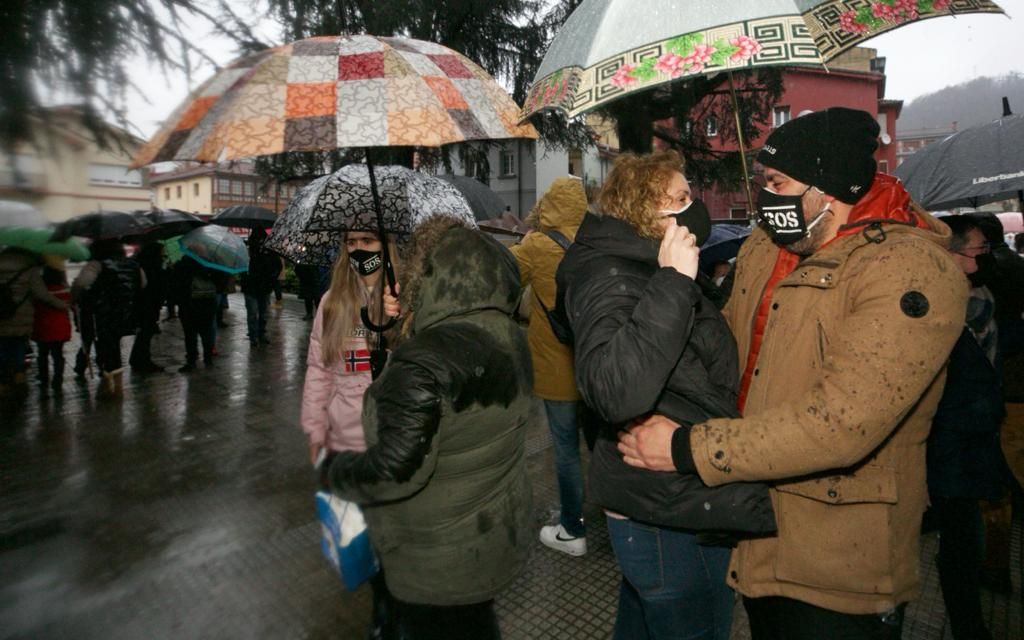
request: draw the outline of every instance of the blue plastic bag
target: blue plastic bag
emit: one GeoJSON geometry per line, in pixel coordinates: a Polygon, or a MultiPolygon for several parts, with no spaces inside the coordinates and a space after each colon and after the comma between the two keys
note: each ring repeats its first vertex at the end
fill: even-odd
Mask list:
{"type": "Polygon", "coordinates": [[[319,490],[316,494],[316,504],[317,514],[321,524],[321,549],[326,559],[339,574],[346,589],[352,592],[376,574],[380,568],[371,544],[363,515],[358,505],[319,490]]]}

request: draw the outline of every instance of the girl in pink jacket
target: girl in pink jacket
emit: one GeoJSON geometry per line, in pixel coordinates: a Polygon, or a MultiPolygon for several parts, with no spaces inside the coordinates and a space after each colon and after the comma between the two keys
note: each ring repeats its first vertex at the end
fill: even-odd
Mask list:
{"type": "MultiPolygon", "coordinates": [[[[346,234],[342,249],[333,267],[330,286],[317,311],[310,337],[300,423],[309,440],[310,458],[314,465],[323,448],[334,452],[350,450],[361,451],[366,449],[361,420],[363,394],[371,382],[369,333],[360,318],[360,308],[367,306],[373,319],[378,315],[384,280],[382,276],[381,242],[375,233],[367,231],[351,231],[346,234]]],[[[392,261],[398,252],[391,246],[392,261]]]]}

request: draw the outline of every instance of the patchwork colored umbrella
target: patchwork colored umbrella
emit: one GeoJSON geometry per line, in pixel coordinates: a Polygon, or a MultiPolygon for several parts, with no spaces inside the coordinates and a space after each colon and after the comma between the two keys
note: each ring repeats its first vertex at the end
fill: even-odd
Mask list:
{"type": "Polygon", "coordinates": [[[368,169],[364,164],[347,165],[333,174],[319,178],[302,189],[278,218],[266,242],[266,247],[296,263],[324,266],[332,265],[345,232],[349,230],[378,230],[382,225],[385,233],[404,238],[425,218],[438,213],[444,213],[460,217],[475,227],[473,211],[464,195],[448,181],[400,166],[379,166],[375,168],[380,208],[380,223],[375,210],[368,169]]]}
{"type": "Polygon", "coordinates": [[[248,249],[241,238],[224,227],[213,225],[208,225],[194,229],[183,236],[178,241],[182,254],[192,258],[206,267],[232,274],[248,271],[249,263],[248,249]]]}
{"type": "MultiPolygon", "coordinates": [[[[218,161],[286,152],[331,150],[348,147],[366,147],[370,187],[381,238],[386,236],[373,168],[371,148],[386,146],[436,146],[474,140],[538,137],[532,126],[519,123],[519,107],[493,78],[468,58],[439,44],[406,38],[348,35],[310,38],[243,57],[216,74],[187,99],[133,159],[136,166],[167,160],[218,161]]],[[[386,280],[394,287],[395,276],[385,240],[382,255],[386,280]]],[[[370,323],[363,312],[364,322],[378,334],[376,355],[384,353],[383,328],[370,323]]]]}
{"type": "Polygon", "coordinates": [[[218,161],[295,151],[317,151],[348,147],[408,146],[436,146],[471,140],[538,137],[532,126],[519,124],[519,108],[505,91],[486,71],[464,56],[439,44],[406,38],[356,35],[310,38],[245,56],[228,65],[203,84],[171,115],[155,136],[140,149],[133,162],[136,166],[171,160],[218,161]]]}

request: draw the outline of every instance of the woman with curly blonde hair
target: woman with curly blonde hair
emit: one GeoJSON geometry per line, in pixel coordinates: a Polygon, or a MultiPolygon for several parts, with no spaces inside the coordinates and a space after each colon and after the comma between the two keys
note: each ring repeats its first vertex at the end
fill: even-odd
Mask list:
{"type": "Polygon", "coordinates": [[[589,472],[590,500],[605,509],[609,534],[622,574],[614,638],[621,640],[693,638],[727,640],[730,630],[734,596],[725,582],[729,548],[698,544],[698,532],[763,532],[774,527],[766,486],[749,485],[708,488],[695,476],[643,470],[627,465],[616,447],[618,432],[656,412],[683,424],[696,424],[713,417],[735,416],[739,369],[735,343],[722,316],[705,295],[714,285],[698,272],[699,246],[710,233],[710,218],[702,203],[692,198],[680,156],[673,151],[644,155],[624,154],[618,158],[597,199],[600,211],[587,214],[558,270],[557,316],[567,323],[573,334],[576,380],[582,399],[605,422],[594,449],[589,472]]]}

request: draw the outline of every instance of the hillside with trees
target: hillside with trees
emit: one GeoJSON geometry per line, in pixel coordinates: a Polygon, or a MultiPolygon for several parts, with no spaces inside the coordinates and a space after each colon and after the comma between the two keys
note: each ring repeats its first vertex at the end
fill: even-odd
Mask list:
{"type": "Polygon", "coordinates": [[[1013,73],[998,77],[980,77],[965,83],[948,87],[933,93],[922,96],[905,105],[897,122],[897,133],[904,133],[926,129],[950,129],[954,121],[958,130],[998,119],[1002,114],[1002,97],[1008,97],[1013,114],[1024,114],[1024,74],[1013,73]]]}

